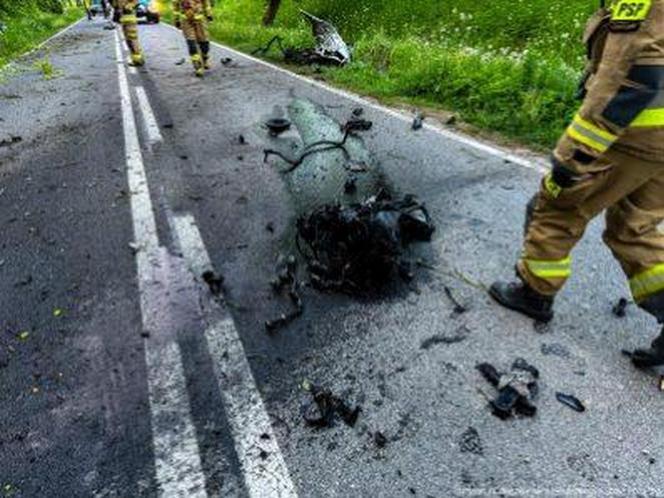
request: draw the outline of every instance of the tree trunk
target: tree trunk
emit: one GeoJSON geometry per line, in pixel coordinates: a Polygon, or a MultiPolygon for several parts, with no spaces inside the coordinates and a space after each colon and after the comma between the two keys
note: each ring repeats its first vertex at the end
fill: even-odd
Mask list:
{"type": "Polygon", "coordinates": [[[275,19],[282,0],[268,0],[268,4],[263,20],[263,25],[268,26],[272,25],[275,19]]]}

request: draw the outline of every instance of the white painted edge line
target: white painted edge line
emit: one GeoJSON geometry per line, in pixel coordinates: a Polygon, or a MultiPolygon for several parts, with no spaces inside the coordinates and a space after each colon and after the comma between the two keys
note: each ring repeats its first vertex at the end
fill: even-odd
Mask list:
{"type": "Polygon", "coordinates": [[[145,90],[142,86],[137,86],[135,89],[136,95],[144,126],[145,131],[150,147],[162,142],[163,138],[158,125],[156,119],[145,90]]]}
{"type": "Polygon", "coordinates": [[[138,137],[135,114],[133,109],[120,38],[116,30],[115,37],[115,47],[118,70],[128,180],[131,193],[131,209],[135,242],[138,247],[136,261],[143,328],[155,338],[145,340],[145,356],[154,448],[156,477],[160,495],[166,497],[178,497],[183,496],[201,498],[207,497],[198,444],[192,418],[181,355],[177,342],[169,339],[168,335],[174,336],[174,331],[163,328],[169,327],[169,319],[162,317],[164,302],[163,294],[169,290],[164,288],[160,276],[163,250],[159,245],[156,223],[138,137]]]}
{"type": "MultiPolygon", "coordinates": [[[[297,74],[273,64],[213,41],[211,43],[221,49],[258,64],[272,69],[293,78],[342,97],[361,105],[384,113],[408,123],[412,122],[413,117],[382,105],[374,103],[356,94],[336,88],[316,80],[297,74]]],[[[545,164],[510,153],[494,145],[488,144],[466,135],[441,128],[425,122],[424,127],[450,140],[463,144],[490,155],[519,166],[537,171],[543,174],[548,173],[549,169],[545,164]]],[[[162,23],[167,27],[179,31],[173,26],[167,23],[162,23]]]]}
{"type": "MultiPolygon", "coordinates": [[[[238,458],[241,465],[246,489],[250,498],[294,498],[298,496],[277,441],[260,393],[257,386],[236,326],[227,311],[223,310],[225,316],[214,318],[205,330],[210,354],[213,359],[214,373],[219,386],[238,458]]],[[[199,280],[204,271],[214,269],[193,216],[180,214],[171,220],[185,261],[194,277],[199,280]]]]}

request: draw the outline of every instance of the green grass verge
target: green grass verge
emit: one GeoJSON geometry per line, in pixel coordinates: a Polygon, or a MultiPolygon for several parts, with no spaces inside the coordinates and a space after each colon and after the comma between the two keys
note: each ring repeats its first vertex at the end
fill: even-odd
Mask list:
{"type": "MultiPolygon", "coordinates": [[[[597,5],[594,0],[495,0],[488,2],[473,0],[418,0],[407,2],[392,0],[377,2],[370,0],[285,0],[274,27],[264,29],[260,24],[265,3],[253,0],[225,0],[215,5],[215,20],[211,26],[212,38],[246,52],[265,45],[275,34],[281,36],[287,46],[304,47],[313,44],[309,26],[299,17],[298,9],[302,8],[330,20],[338,27],[344,39],[354,46],[354,62],[345,68],[325,68],[317,76],[331,83],[390,103],[395,102],[456,112],[464,122],[480,129],[499,133],[505,137],[542,149],[552,147],[578,106],[573,96],[583,65],[583,48],[580,42],[584,21],[597,5]]],[[[165,20],[171,19],[167,3],[165,20]]],[[[271,60],[280,61],[276,52],[271,60]]]]}
{"type": "Polygon", "coordinates": [[[78,8],[67,8],[62,14],[48,13],[33,7],[28,7],[19,14],[11,15],[2,18],[1,22],[5,25],[5,31],[0,34],[0,69],[22,54],[29,51],[54,34],[81,18],[83,14],[82,10],[78,8]]]}

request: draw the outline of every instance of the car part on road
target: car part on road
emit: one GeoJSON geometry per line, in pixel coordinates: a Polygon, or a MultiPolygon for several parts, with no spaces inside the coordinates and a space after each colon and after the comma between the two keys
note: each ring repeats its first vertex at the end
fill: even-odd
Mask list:
{"type": "Polygon", "coordinates": [[[389,193],[383,191],[364,202],[347,207],[337,204],[327,205],[299,218],[297,222],[297,245],[308,264],[312,285],[320,290],[330,290],[353,294],[371,293],[384,287],[402,266],[403,252],[413,241],[430,241],[435,228],[424,205],[413,196],[406,196],[401,200],[394,200],[389,193]]]}
{"type": "Polygon", "coordinates": [[[351,58],[350,50],[333,25],[306,12],[301,11],[302,15],[310,22],[316,42],[315,48],[309,49],[284,48],[282,37],[276,36],[271,39],[266,46],[253,51],[251,55],[266,55],[272,48],[276,44],[282,53],[286,62],[301,65],[326,65],[343,66],[350,62],[351,58]]]}
{"type": "Polygon", "coordinates": [[[531,417],[536,415],[537,409],[533,402],[538,392],[537,380],[539,379],[539,371],[533,366],[528,364],[526,360],[519,358],[513,362],[510,372],[500,374],[495,367],[488,363],[479,364],[476,368],[488,382],[498,390],[498,396],[490,402],[493,414],[500,419],[504,420],[516,415],[531,417]]]}
{"type": "Polygon", "coordinates": [[[559,392],[556,393],[556,398],[559,402],[577,412],[582,413],[586,411],[586,408],[580,400],[574,396],[566,394],[559,392]]]}
{"type": "MultiPolygon", "coordinates": [[[[369,121],[353,117],[342,127],[343,137],[341,141],[322,140],[309,144],[297,159],[291,159],[287,157],[280,151],[269,149],[264,149],[264,162],[266,162],[271,155],[275,155],[279,157],[291,166],[282,173],[288,173],[292,172],[300,166],[306,158],[312,155],[338,149],[342,150],[348,160],[346,167],[350,170],[358,165],[352,164],[349,152],[345,147],[346,141],[357,131],[367,131],[372,128],[373,123],[369,121]]],[[[269,119],[266,125],[274,137],[290,128],[290,121],[279,118],[269,119]],[[281,127],[285,126],[287,121],[289,126],[282,131],[279,131],[281,127]]]]}
{"type": "Polygon", "coordinates": [[[271,136],[275,137],[280,135],[284,133],[290,129],[292,125],[289,119],[283,118],[270,118],[265,124],[269,131],[271,136]]]}
{"type": "Polygon", "coordinates": [[[302,406],[302,412],[305,422],[309,427],[316,428],[329,428],[334,426],[337,419],[341,419],[348,427],[354,427],[362,410],[360,406],[352,408],[338,396],[334,395],[331,390],[317,386],[307,381],[302,384],[303,389],[312,397],[302,406]]]}
{"type": "Polygon", "coordinates": [[[265,324],[266,331],[272,335],[282,328],[288,325],[303,314],[304,310],[304,305],[299,292],[299,283],[297,279],[297,259],[293,254],[286,257],[280,257],[277,267],[277,276],[271,283],[273,291],[278,294],[287,289],[288,295],[294,308],[289,314],[282,314],[278,319],[267,321],[265,324]]]}

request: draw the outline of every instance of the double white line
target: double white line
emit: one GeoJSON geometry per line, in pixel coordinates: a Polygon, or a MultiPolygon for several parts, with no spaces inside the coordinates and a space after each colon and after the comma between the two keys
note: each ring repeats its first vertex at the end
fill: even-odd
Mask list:
{"type": "MultiPolygon", "coordinates": [[[[174,291],[173,274],[166,249],[160,246],[147,178],[140,146],[120,37],[116,31],[115,37],[127,167],[135,242],[138,251],[136,257],[143,326],[146,336],[145,347],[155,459],[156,477],[162,497],[207,497],[198,441],[193,423],[181,353],[173,320],[170,316],[172,305],[169,295],[182,299],[182,294],[174,291]]],[[[232,434],[238,459],[241,464],[246,492],[252,498],[296,498],[297,494],[279,447],[235,325],[227,311],[218,306],[208,320],[205,337],[232,434]]],[[[195,279],[199,279],[205,270],[212,270],[212,264],[193,217],[186,215],[172,217],[169,221],[174,231],[186,263],[195,279]]],[[[163,140],[144,88],[136,87],[136,96],[150,146],[163,140]]],[[[196,297],[197,288],[191,285],[190,296],[196,297]]]]}

